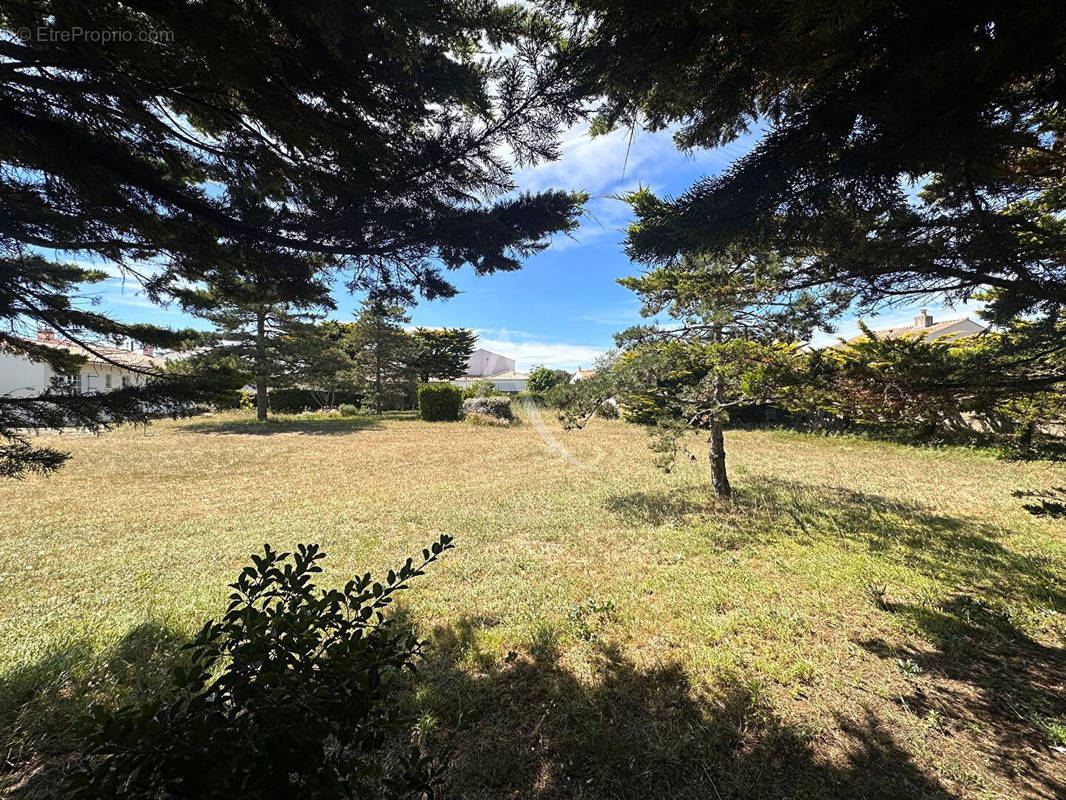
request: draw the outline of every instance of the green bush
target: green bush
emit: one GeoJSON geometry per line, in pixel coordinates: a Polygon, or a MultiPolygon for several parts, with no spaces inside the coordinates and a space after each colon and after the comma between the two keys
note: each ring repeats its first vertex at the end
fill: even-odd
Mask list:
{"type": "Polygon", "coordinates": [[[463,400],[479,397],[491,397],[504,396],[504,394],[496,389],[493,381],[486,379],[476,381],[470,386],[463,390],[462,395],[463,400]]]}
{"type": "Polygon", "coordinates": [[[608,401],[605,401],[596,408],[596,415],[605,419],[618,419],[620,415],[619,409],[616,404],[608,401]]]}
{"type": "Polygon", "coordinates": [[[418,386],[418,403],[420,419],[431,421],[457,421],[460,417],[460,412],[462,400],[462,392],[460,388],[448,383],[425,383],[418,386]]]}
{"type": "Polygon", "coordinates": [[[566,408],[573,400],[577,392],[574,384],[561,384],[554,385],[544,393],[544,402],[547,407],[559,409],[566,408]]]}
{"type": "Polygon", "coordinates": [[[475,397],[464,400],[462,404],[463,413],[467,415],[480,414],[507,421],[512,421],[514,417],[510,398],[506,396],[492,396],[488,397],[475,397]]]}
{"type": "Polygon", "coordinates": [[[268,405],[272,412],[279,413],[297,413],[307,410],[314,411],[343,404],[359,405],[362,399],[362,394],[353,391],[339,390],[330,392],[299,388],[283,388],[270,390],[268,394],[268,405]]]}
{"type": "Polygon", "coordinates": [[[68,795],[81,800],[111,798],[257,798],[290,797],[341,798],[434,796],[441,770],[412,743],[409,723],[400,714],[403,673],[412,667],[422,647],[410,629],[381,616],[396,595],[453,544],[446,534],[424,552],[421,565],[410,560],[376,584],[369,574],[351,580],[341,589],[318,589],[312,581],[324,556],[317,545],[299,545],[295,554],[279,553],[266,545],[232,584],[231,602],[221,621],[209,621],[186,648],[188,656],[174,667],[175,695],[112,711],[96,710],[99,730],[90,741],[86,765],[67,782],[68,795]],[[385,758],[385,752],[403,754],[397,758],[385,758]]]}
{"type": "Polygon", "coordinates": [[[355,416],[360,412],[357,406],[353,404],[341,404],[339,407],[340,414],[343,416],[355,416]]]}

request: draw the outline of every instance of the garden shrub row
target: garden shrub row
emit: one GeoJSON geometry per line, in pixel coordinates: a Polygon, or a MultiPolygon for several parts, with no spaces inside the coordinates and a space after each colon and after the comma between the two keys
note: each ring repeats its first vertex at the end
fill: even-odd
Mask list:
{"type": "Polygon", "coordinates": [[[457,421],[460,417],[462,402],[462,390],[458,387],[448,383],[426,383],[418,386],[418,405],[420,418],[429,421],[457,421]]]}

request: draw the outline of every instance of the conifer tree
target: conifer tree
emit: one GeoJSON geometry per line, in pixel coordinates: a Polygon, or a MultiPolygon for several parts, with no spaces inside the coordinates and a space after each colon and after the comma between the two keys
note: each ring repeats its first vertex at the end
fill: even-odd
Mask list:
{"type": "MultiPolygon", "coordinates": [[[[515,166],[557,157],[559,127],[573,122],[579,103],[572,82],[566,25],[535,11],[483,0],[345,3],[317,0],[294,4],[245,1],[162,4],[133,0],[81,3],[31,0],[0,4],[0,316],[0,348],[59,366],[63,357],[20,337],[41,324],[82,345],[117,335],[160,346],[175,346],[184,336],[151,326],[127,325],[69,302],[83,282],[104,279],[83,264],[105,262],[144,284],[151,299],[167,300],[190,284],[224,284],[220,271],[238,263],[233,250],[279,250],[335,258],[353,289],[377,289],[406,301],[455,293],[444,272],[468,265],[479,275],[519,268],[523,259],[545,247],[553,233],[573,228],[584,196],[568,192],[517,193],[511,175],[515,166]],[[103,39],[72,32],[123,31],[133,35],[103,39]],[[249,207],[242,186],[262,194],[249,207]]],[[[154,382],[152,405],[102,393],[76,401],[0,399],[0,436],[17,446],[7,457],[47,470],[58,462],[12,437],[14,430],[141,419],[149,408],[178,410],[192,383],[186,379],[154,382]]],[[[289,287],[314,276],[293,275],[289,287]]]]}
{"type": "Polygon", "coordinates": [[[457,328],[453,329],[445,328],[434,329],[426,328],[417,328],[412,334],[417,345],[416,369],[420,380],[425,383],[431,379],[450,380],[460,377],[465,374],[470,358],[475,346],[477,338],[472,330],[457,328]]]}
{"type": "Polygon", "coordinates": [[[358,389],[362,390],[376,413],[402,405],[413,392],[417,374],[418,345],[413,336],[404,329],[411,319],[402,307],[388,304],[376,298],[368,298],[363,304],[355,321],[345,326],[344,345],[353,363],[352,374],[358,389]]]}

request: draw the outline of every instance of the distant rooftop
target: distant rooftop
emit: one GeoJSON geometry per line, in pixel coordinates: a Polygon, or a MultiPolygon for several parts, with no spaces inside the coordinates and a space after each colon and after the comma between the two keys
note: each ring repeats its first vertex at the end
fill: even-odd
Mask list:
{"type": "Polygon", "coordinates": [[[35,344],[56,349],[62,349],[77,355],[84,356],[90,363],[110,363],[141,370],[161,369],[165,360],[154,355],[151,346],[145,346],[140,351],[94,343],[90,343],[91,350],[72,342],[57,338],[52,330],[42,328],[38,332],[37,338],[33,340],[35,344]]]}
{"type": "MultiPolygon", "coordinates": [[[[937,322],[927,313],[926,309],[922,309],[912,325],[872,331],[881,339],[893,339],[914,335],[927,339],[932,340],[951,335],[964,336],[974,335],[984,332],[985,327],[967,317],[956,318],[937,322]]],[[[864,333],[846,340],[850,343],[866,338],[864,333]]]]}

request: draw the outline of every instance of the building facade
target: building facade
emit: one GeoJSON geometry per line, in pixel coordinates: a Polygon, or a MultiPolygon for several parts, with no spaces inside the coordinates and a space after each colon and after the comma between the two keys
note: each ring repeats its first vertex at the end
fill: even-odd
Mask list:
{"type": "Polygon", "coordinates": [[[77,374],[65,375],[56,373],[49,364],[30,360],[23,355],[0,351],[0,395],[19,397],[37,396],[50,389],[74,393],[93,393],[110,391],[132,385],[143,385],[148,374],[162,368],[164,360],[154,355],[151,348],[147,346],[139,350],[93,345],[93,353],[79,345],[59,339],[49,330],[43,329],[38,332],[36,344],[63,349],[87,358],[77,374]]]}

